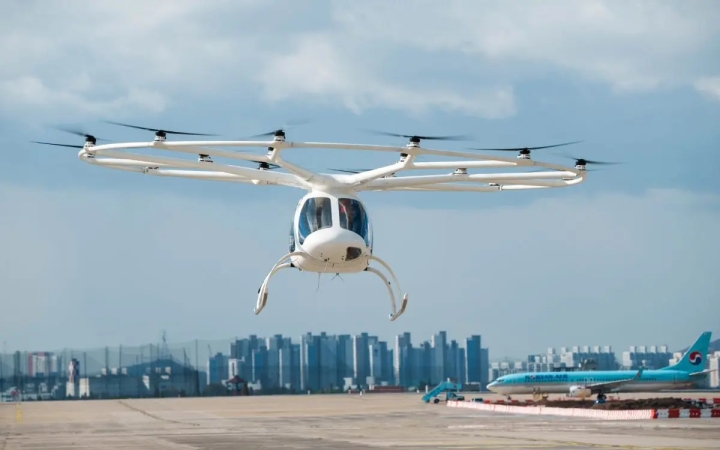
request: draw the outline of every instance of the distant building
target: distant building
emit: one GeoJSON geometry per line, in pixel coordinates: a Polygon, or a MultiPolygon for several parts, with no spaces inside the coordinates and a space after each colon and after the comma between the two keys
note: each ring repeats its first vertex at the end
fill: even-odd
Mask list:
{"type": "Polygon", "coordinates": [[[720,388],[720,351],[716,351],[708,356],[707,361],[708,359],[707,369],[714,371],[709,374],[708,379],[708,387],[717,389],[720,388]]]}
{"type": "Polygon", "coordinates": [[[483,353],[481,343],[481,336],[477,335],[472,336],[467,338],[465,348],[465,372],[465,379],[467,383],[478,383],[482,385],[484,377],[483,372],[487,375],[487,367],[483,367],[483,353]]]}
{"type": "Polygon", "coordinates": [[[229,370],[228,357],[219,352],[214,356],[210,357],[207,363],[207,384],[219,384],[228,379],[229,377],[229,370]]]}
{"type": "Polygon", "coordinates": [[[632,346],[628,350],[623,352],[621,365],[623,369],[630,370],[637,370],[641,367],[648,369],[659,369],[668,365],[669,360],[673,358],[673,352],[669,351],[666,345],[632,346]]]}

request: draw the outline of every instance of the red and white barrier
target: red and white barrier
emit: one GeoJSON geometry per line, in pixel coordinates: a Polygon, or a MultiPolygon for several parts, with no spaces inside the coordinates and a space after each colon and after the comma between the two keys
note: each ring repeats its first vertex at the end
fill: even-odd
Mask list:
{"type": "Polygon", "coordinates": [[[720,409],[715,408],[713,409],[669,409],[655,410],[655,419],[689,418],[720,418],[720,409]]]}
{"type": "Polygon", "coordinates": [[[682,418],[720,418],[720,409],[665,409],[627,410],[601,410],[578,408],[564,408],[539,406],[519,406],[503,404],[493,404],[477,402],[455,401],[449,401],[445,404],[450,407],[471,409],[485,411],[501,412],[513,414],[544,415],[551,415],[590,418],[604,420],[636,420],[682,418]]]}
{"type": "Polygon", "coordinates": [[[655,414],[655,410],[641,410],[619,411],[600,410],[577,408],[563,408],[539,406],[520,406],[459,401],[448,401],[446,406],[450,407],[463,408],[486,411],[502,412],[516,414],[543,415],[552,415],[576,417],[591,418],[606,420],[631,420],[652,419],[655,414]]]}

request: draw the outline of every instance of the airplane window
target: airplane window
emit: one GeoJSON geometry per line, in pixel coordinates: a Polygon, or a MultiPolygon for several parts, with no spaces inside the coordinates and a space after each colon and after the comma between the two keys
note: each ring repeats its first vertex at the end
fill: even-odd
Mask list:
{"type": "Polygon", "coordinates": [[[331,200],[326,197],[312,197],[307,199],[301,210],[298,225],[299,243],[302,244],[309,234],[320,229],[332,227],[332,217],[331,200]]]}
{"type": "Polygon", "coordinates": [[[362,203],[357,200],[349,198],[340,198],[338,201],[339,211],[340,227],[347,229],[361,236],[370,248],[372,245],[372,233],[369,219],[362,203]]]}

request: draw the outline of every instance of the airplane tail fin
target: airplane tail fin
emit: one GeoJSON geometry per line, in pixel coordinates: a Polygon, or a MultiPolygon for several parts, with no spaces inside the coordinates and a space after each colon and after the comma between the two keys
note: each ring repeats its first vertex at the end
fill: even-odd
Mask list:
{"type": "Polygon", "coordinates": [[[699,372],[703,370],[705,361],[709,348],[712,332],[703,332],[700,336],[676,364],[666,367],[660,370],[676,370],[691,373],[699,372]]]}

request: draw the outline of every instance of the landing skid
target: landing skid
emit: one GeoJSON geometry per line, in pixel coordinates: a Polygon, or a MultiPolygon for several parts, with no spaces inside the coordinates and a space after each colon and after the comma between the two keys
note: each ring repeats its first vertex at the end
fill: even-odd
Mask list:
{"type": "Polygon", "coordinates": [[[273,267],[267,275],[258,291],[258,297],[256,306],[254,310],[255,315],[258,315],[267,304],[268,294],[268,284],[271,277],[280,270],[293,267],[291,263],[285,261],[293,256],[303,256],[304,254],[300,252],[292,252],[282,257],[273,267]]]}
{"type": "MultiPolygon", "coordinates": [[[[257,303],[254,312],[257,316],[267,304],[268,296],[268,284],[271,277],[279,271],[284,269],[294,267],[291,263],[285,261],[294,256],[308,256],[300,252],[294,252],[285,255],[276,263],[267,275],[258,291],[257,303]]],[[[376,269],[368,266],[365,271],[375,274],[384,282],[389,294],[392,308],[392,312],[389,315],[390,321],[394,321],[404,313],[407,307],[408,297],[407,293],[403,295],[400,310],[397,309],[395,297],[391,284],[383,273],[376,269]]],[[[367,258],[378,262],[387,269],[398,288],[399,293],[401,293],[398,280],[389,266],[379,258],[371,255],[367,258]]]]}

